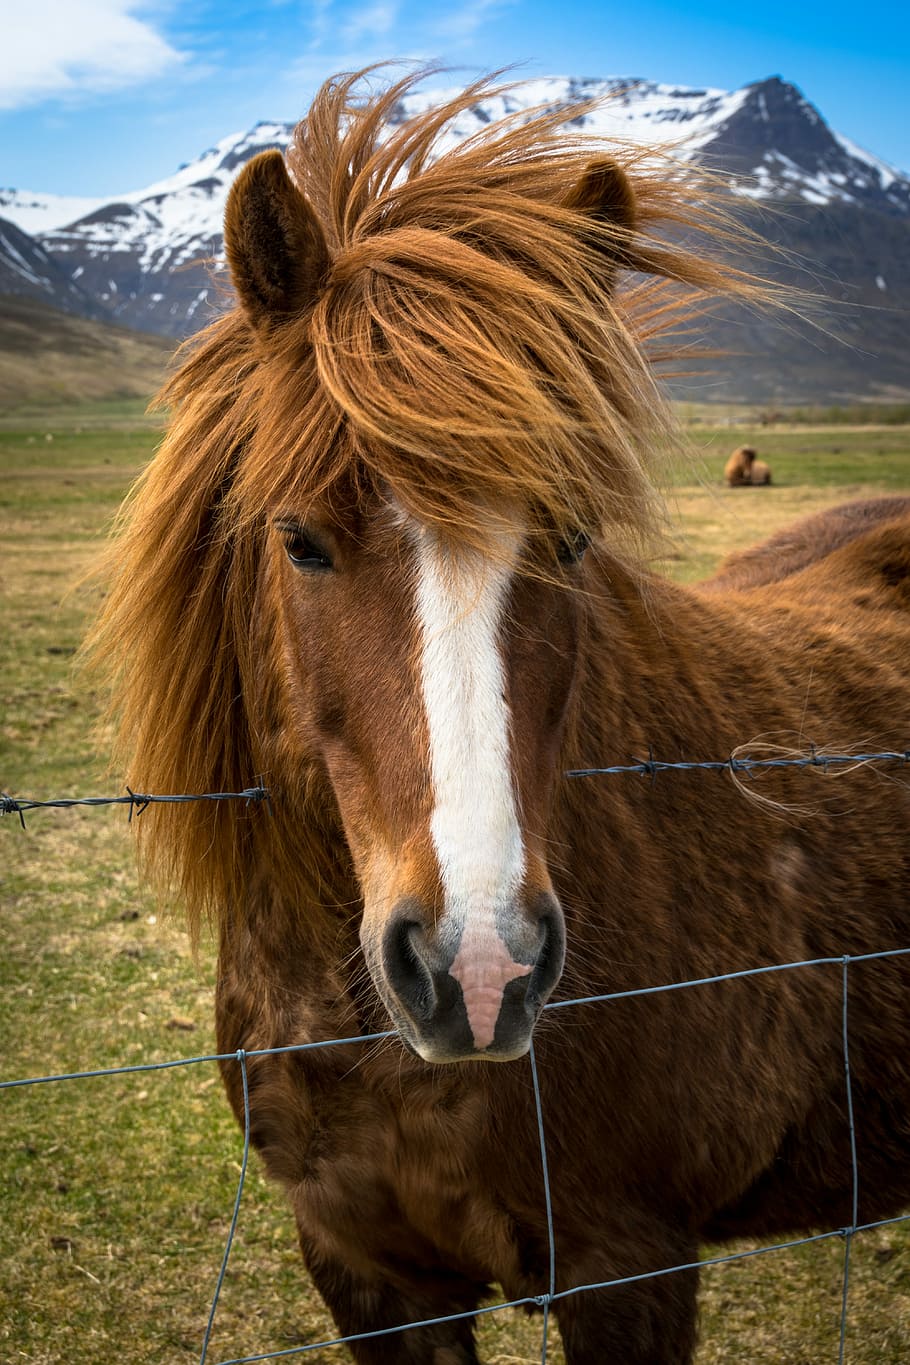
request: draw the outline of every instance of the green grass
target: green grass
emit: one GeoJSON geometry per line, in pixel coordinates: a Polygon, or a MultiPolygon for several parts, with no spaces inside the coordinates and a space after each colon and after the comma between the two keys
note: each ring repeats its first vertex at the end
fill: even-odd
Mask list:
{"type": "MultiPolygon", "coordinates": [[[[197,1359],[229,1222],[243,1146],[213,1064],[0,1091],[0,1362],[155,1365],[197,1359]]],[[[24,833],[12,817],[0,823],[0,898],[4,944],[0,965],[1,1075],[9,1078],[195,1056],[212,1052],[212,950],[206,944],[195,961],[178,919],[166,917],[136,881],[125,814],[120,808],[33,812],[24,833]]],[[[95,603],[94,589],[71,587],[84,572],[125,490],[160,438],[137,404],[116,402],[0,423],[0,506],[3,654],[0,789],[40,798],[113,792],[119,784],[105,773],[104,737],[95,735],[98,701],[72,678],[73,655],[95,603]]],[[[756,431],[692,427],[703,468],[679,472],[673,498],[686,530],[670,569],[684,579],[706,570],[729,548],[841,497],[910,487],[910,430],[756,431]],[[725,490],[718,473],[730,448],[747,439],[772,463],[777,481],[771,489],[725,490]]],[[[762,1256],[704,1272],[700,1365],[836,1361],[844,1247],[837,1241],[762,1256]]],[[[304,1275],[284,1197],[265,1181],[254,1156],[210,1355],[212,1361],[332,1337],[333,1326],[304,1275]]],[[[899,1365],[910,1353],[910,1233],[891,1227],[857,1237],[853,1252],[847,1360],[853,1365],[899,1365]]],[[[482,1357],[493,1365],[540,1360],[540,1321],[509,1312],[487,1316],[481,1328],[482,1357]]],[[[331,1349],[300,1358],[329,1364],[345,1354],[331,1349]]],[[[555,1342],[551,1365],[563,1359],[555,1342]]]]}
{"type": "Polygon", "coordinates": [[[734,426],[744,429],[753,427],[766,435],[795,426],[848,428],[878,426],[907,426],[910,422],[910,403],[903,401],[870,401],[836,405],[787,405],[779,407],[751,407],[729,403],[710,403],[681,400],[675,404],[678,419],[684,426],[734,426]]]}
{"type": "Polygon", "coordinates": [[[910,427],[788,429],[769,431],[754,427],[692,425],[686,428],[684,444],[671,455],[668,499],[676,536],[675,548],[661,567],[683,582],[707,576],[730,549],[752,544],[802,516],[846,500],[910,491],[910,427]],[[774,484],[768,487],[727,489],[722,480],[724,464],[734,447],[751,444],[771,467],[774,484]]]}
{"type": "MultiPolygon", "coordinates": [[[[737,445],[750,444],[771,467],[775,488],[805,487],[833,489],[839,497],[851,496],[850,489],[872,487],[880,493],[906,491],[910,485],[910,426],[883,426],[855,428],[822,426],[816,428],[790,427],[785,429],[753,427],[722,428],[694,425],[685,432],[705,475],[719,483],[726,458],[737,445]]],[[[676,478],[683,483],[691,482],[691,466],[677,467],[676,478]]],[[[730,490],[756,496],[761,490],[730,490]]]]}

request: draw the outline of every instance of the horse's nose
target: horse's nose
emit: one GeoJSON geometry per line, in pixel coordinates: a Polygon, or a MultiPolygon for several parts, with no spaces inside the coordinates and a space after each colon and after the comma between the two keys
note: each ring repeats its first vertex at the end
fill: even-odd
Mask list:
{"type": "Polygon", "coordinates": [[[395,909],[383,932],[381,956],[383,983],[376,982],[405,1040],[426,1060],[447,1061],[474,1058],[508,1060],[526,1053],[536,1018],[562,972],[565,938],[561,909],[550,892],[541,892],[528,907],[511,907],[509,912],[475,924],[468,921],[458,935],[455,951],[451,945],[451,927],[442,922],[430,932],[412,902],[403,902],[395,909]]]}

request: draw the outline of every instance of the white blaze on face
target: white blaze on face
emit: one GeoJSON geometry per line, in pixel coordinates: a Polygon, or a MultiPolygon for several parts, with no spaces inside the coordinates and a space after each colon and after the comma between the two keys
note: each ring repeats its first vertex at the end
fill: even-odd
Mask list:
{"type": "Polygon", "coordinates": [[[448,547],[434,532],[421,528],[415,535],[418,564],[416,602],[421,638],[421,680],[429,734],[430,765],[434,796],[431,831],[444,893],[444,918],[439,928],[441,942],[459,945],[450,971],[461,987],[476,1049],[486,1048],[492,1041],[506,983],[531,971],[530,965],[514,962],[497,928],[497,913],[508,914],[524,878],[525,858],[512,781],[508,714],[500,639],[509,586],[521,539],[516,535],[490,559],[473,549],[448,547]]]}

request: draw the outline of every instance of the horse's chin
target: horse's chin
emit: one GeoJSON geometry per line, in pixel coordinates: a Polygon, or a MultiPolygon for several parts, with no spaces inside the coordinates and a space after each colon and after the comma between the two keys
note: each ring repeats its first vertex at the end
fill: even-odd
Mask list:
{"type": "Polygon", "coordinates": [[[504,1063],[518,1060],[527,1054],[530,1048],[530,1036],[520,1045],[507,1048],[491,1044],[487,1049],[476,1049],[455,1050],[428,1040],[411,1040],[403,1031],[399,1030],[402,1043],[406,1050],[423,1061],[435,1065],[448,1065],[483,1062],[504,1063]]]}

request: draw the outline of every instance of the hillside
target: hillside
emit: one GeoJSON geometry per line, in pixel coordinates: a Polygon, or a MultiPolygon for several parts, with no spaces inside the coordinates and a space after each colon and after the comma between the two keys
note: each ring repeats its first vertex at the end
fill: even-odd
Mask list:
{"type": "Polygon", "coordinates": [[[7,295],[0,297],[0,411],[10,412],[36,401],[42,405],[127,397],[150,398],[162,382],[174,345],[169,339],[133,332],[106,322],[72,316],[31,297],[7,295]]]}
{"type": "Polygon", "coordinates": [[[889,214],[847,203],[828,204],[823,211],[805,203],[785,202],[768,207],[740,209],[738,217],[769,244],[762,250],[735,258],[736,264],[797,291],[791,311],[759,311],[724,304],[701,322],[690,355],[694,375],[669,386],[678,398],[757,403],[772,406],[800,403],[843,404],[866,401],[907,401],[910,397],[910,222],[889,214]]]}

